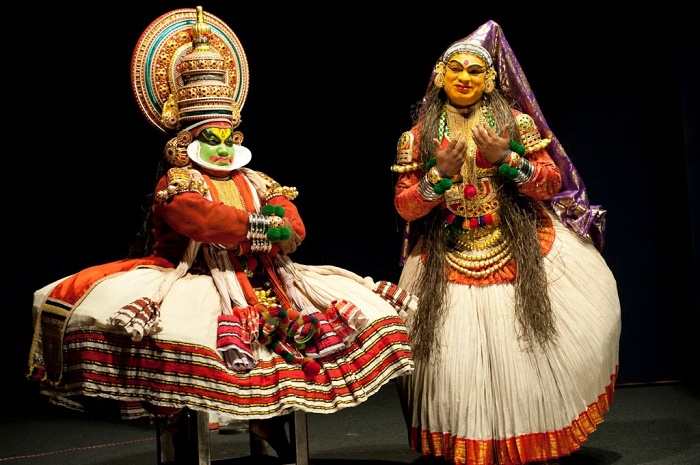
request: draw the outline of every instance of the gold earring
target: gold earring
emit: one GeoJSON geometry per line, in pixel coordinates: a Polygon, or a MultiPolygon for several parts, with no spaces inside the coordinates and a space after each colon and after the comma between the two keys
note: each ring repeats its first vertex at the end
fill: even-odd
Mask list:
{"type": "Polygon", "coordinates": [[[495,88],[495,84],[496,74],[495,70],[491,67],[487,72],[484,93],[489,94],[493,92],[495,88]]]}
{"type": "Polygon", "coordinates": [[[441,88],[444,86],[445,66],[444,62],[439,62],[435,65],[434,72],[434,77],[433,82],[436,87],[441,88]]]}

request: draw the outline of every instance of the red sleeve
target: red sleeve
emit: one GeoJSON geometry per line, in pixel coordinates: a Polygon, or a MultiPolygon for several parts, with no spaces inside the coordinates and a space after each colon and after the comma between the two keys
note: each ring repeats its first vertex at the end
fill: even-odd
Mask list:
{"type": "MultiPolygon", "coordinates": [[[[154,214],[162,219],[175,231],[194,240],[205,243],[219,243],[229,248],[233,247],[246,238],[248,227],[248,212],[227,206],[221,202],[215,202],[208,200],[198,193],[194,192],[185,192],[176,195],[166,202],[157,203],[154,208],[154,214]]],[[[167,175],[158,182],[157,191],[164,189],[167,185],[167,175]]]]}
{"type": "Polygon", "coordinates": [[[306,234],[305,227],[296,207],[288,198],[282,195],[279,195],[268,199],[267,204],[283,206],[285,213],[284,219],[285,218],[289,221],[296,234],[303,240],[306,234]]]}
{"type": "Polygon", "coordinates": [[[531,180],[519,186],[519,191],[524,194],[536,200],[548,200],[558,193],[561,187],[561,175],[558,168],[547,152],[543,149],[528,155],[528,159],[534,166],[535,171],[531,180]]]}
{"type": "MultiPolygon", "coordinates": [[[[397,181],[395,188],[394,204],[397,211],[402,218],[407,221],[413,221],[425,216],[434,208],[442,202],[442,198],[432,201],[428,201],[423,198],[418,191],[418,184],[424,173],[420,170],[400,174],[397,181]]],[[[414,127],[412,131],[414,135],[413,156],[412,160],[415,162],[419,161],[420,140],[418,128],[414,127]]]]}
{"type": "Polygon", "coordinates": [[[402,218],[407,221],[413,221],[427,215],[431,210],[442,202],[442,198],[432,201],[425,200],[418,191],[418,184],[422,175],[422,171],[416,171],[399,175],[395,190],[394,204],[397,211],[402,218]]]}

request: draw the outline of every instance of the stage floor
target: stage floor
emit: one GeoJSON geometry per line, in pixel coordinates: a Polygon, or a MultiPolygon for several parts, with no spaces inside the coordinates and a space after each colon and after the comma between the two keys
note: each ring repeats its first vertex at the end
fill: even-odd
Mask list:
{"type": "MultiPolygon", "coordinates": [[[[659,386],[627,387],[618,389],[610,415],[579,452],[561,461],[562,465],[700,465],[700,396],[680,385],[659,386]]],[[[46,406],[4,416],[0,425],[0,464],[21,465],[49,464],[54,465],[155,465],[155,451],[154,428],[146,424],[137,425],[98,418],[46,406]]],[[[418,455],[408,449],[405,429],[395,387],[391,383],[363,405],[329,416],[309,415],[311,464],[316,465],[385,465],[418,463],[418,455]]],[[[214,431],[211,435],[213,459],[226,459],[248,456],[248,433],[224,434],[214,431]]],[[[216,464],[263,464],[260,460],[237,458],[216,464]]],[[[278,463],[271,458],[270,464],[278,463]]]]}

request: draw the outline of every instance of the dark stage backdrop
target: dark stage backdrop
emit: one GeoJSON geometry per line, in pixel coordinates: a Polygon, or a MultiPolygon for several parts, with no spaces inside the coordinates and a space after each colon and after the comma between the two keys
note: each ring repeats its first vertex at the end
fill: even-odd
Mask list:
{"type": "MultiPolygon", "coordinates": [[[[252,83],[243,114],[244,143],[254,152],[252,166],[301,191],[298,202],[309,236],[294,258],[303,263],[336,265],[376,278],[397,280],[401,223],[392,207],[392,165],[397,137],[411,126],[411,109],[422,96],[435,61],[443,49],[490,18],[499,22],[525,70],[547,118],[586,181],[592,201],[609,209],[605,257],[617,278],[623,312],[620,380],[634,382],[680,379],[692,375],[687,363],[692,358],[690,315],[697,311],[689,297],[697,277],[697,248],[691,249],[690,201],[697,193],[697,107],[691,103],[697,54],[681,12],[656,12],[654,18],[600,15],[592,10],[552,11],[494,9],[428,4],[423,8],[377,10],[345,3],[310,6],[274,6],[257,2],[207,2],[204,7],[227,22],[238,35],[248,55],[252,83]]],[[[3,216],[9,252],[3,351],[10,362],[6,387],[35,395],[23,378],[31,331],[31,298],[33,290],[85,267],[125,257],[139,230],[166,137],[145,123],[132,97],[129,76],[130,54],[142,30],[157,16],[172,8],[196,5],[182,2],[113,3],[107,10],[62,3],[23,12],[32,28],[5,43],[18,55],[15,68],[5,70],[23,123],[5,125],[6,138],[13,141],[5,156],[12,168],[5,172],[5,196],[10,207],[3,216]]]]}

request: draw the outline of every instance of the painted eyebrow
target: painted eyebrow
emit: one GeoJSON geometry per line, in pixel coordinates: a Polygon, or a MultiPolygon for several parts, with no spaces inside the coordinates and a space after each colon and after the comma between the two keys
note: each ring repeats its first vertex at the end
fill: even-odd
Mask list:
{"type": "Polygon", "coordinates": [[[205,137],[209,139],[212,139],[223,142],[223,139],[222,139],[215,133],[212,131],[207,130],[203,131],[204,138],[205,137]]]}

